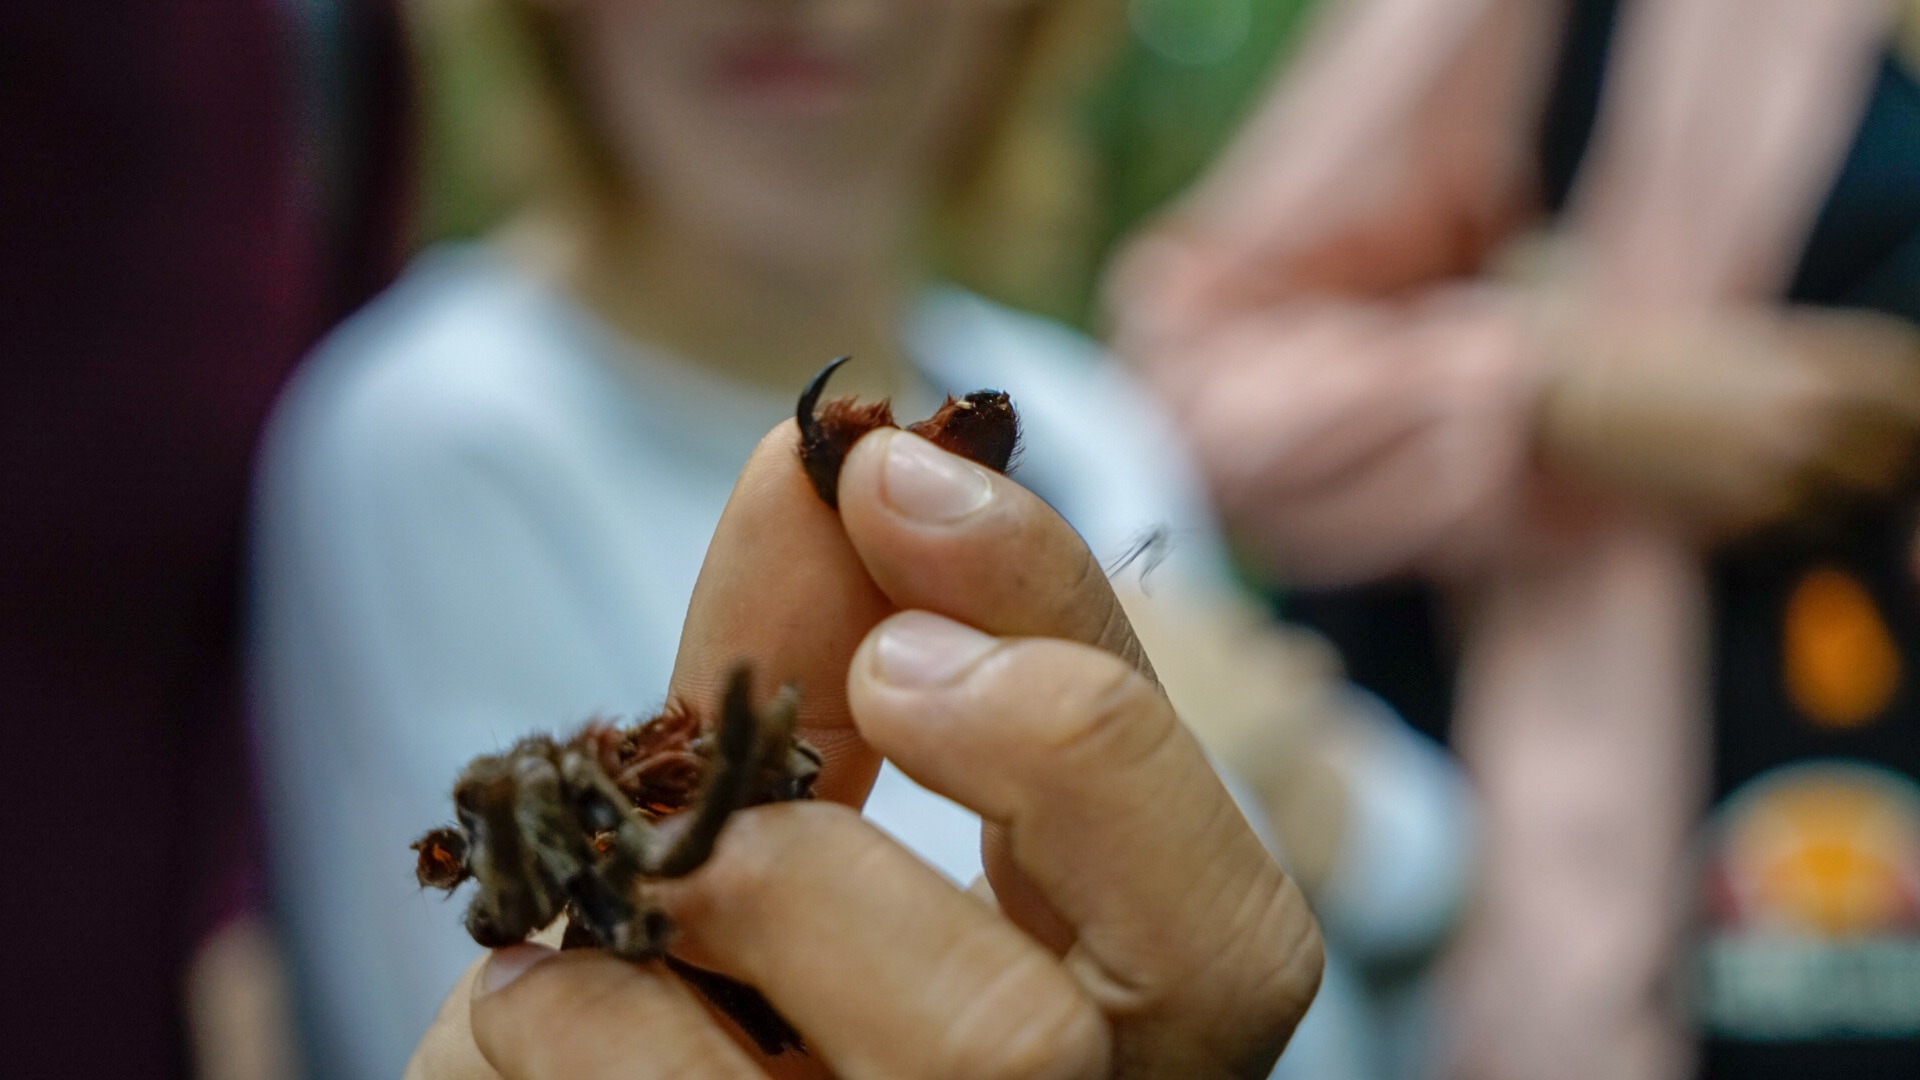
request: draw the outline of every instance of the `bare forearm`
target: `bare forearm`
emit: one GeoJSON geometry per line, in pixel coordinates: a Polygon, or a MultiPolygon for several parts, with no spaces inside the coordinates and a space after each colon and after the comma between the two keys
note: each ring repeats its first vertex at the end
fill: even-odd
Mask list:
{"type": "Polygon", "coordinates": [[[1582,178],[1571,227],[1583,247],[1593,295],[1636,306],[1685,306],[1769,298],[1783,287],[1852,133],[1892,23],[1894,7],[1888,0],[1663,0],[1634,4],[1625,20],[1591,160],[1582,178]]]}

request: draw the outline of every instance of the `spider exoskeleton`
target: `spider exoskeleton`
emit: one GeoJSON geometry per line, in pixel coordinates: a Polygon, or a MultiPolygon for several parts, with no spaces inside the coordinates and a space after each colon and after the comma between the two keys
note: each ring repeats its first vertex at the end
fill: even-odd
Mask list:
{"type": "MultiPolygon", "coordinates": [[[[833,399],[815,411],[830,375],[852,357],[843,356],[827,364],[808,384],[797,403],[796,420],[800,431],[799,458],[817,494],[829,507],[837,507],[837,481],[843,461],[855,442],[878,427],[897,427],[889,399],[865,404],[850,398],[833,399]]],[[[1020,431],[1017,414],[1006,392],[988,389],[971,392],[959,399],[948,395],[939,409],[925,420],[906,425],[905,430],[1003,474],[1009,471],[1018,452],[1020,431]]]]}
{"type": "Polygon", "coordinates": [[[644,882],[687,875],[706,861],[728,816],[746,806],[809,797],[821,760],[815,749],[793,734],[798,692],[787,686],[764,711],[752,706],[750,668],[743,663],[733,670],[711,731],[688,707],[672,705],[648,721],[626,729],[592,721],[565,742],[542,734],[524,737],[504,753],[479,757],[466,766],[452,790],[458,824],[433,830],[414,843],[419,883],[450,891],[471,877],[478,886],[464,921],[474,941],[489,948],[510,945],[568,914],[567,946],[596,945],[633,960],[661,957],[672,933],[668,919],[646,903],[644,882]]]}

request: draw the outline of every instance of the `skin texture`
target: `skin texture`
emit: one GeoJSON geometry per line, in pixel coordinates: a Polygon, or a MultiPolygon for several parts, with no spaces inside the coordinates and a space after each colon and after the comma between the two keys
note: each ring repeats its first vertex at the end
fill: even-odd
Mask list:
{"type": "Polygon", "coordinates": [[[410,1080],[615,1076],[1265,1076],[1319,983],[1321,942],[1300,893],[1260,846],[1165,699],[1096,560],[1054,511],[1013,482],[893,429],[858,442],[841,471],[839,516],[822,505],[793,459],[797,432],[787,423],[764,440],[742,475],[702,570],[679,653],[673,692],[708,692],[739,657],[803,686],[802,732],[827,755],[820,802],[755,808],[733,818],[707,867],[658,891],[682,932],[684,957],[759,986],[807,1038],[813,1056],[760,1063],[664,971],[585,951],[558,956],[520,945],[481,961],[453,990],[407,1072],[410,1080]],[[882,752],[917,780],[980,812],[988,824],[986,885],[962,892],[848,809],[865,795],[882,752]]]}
{"type": "Polygon", "coordinates": [[[992,124],[993,93],[1017,58],[1021,6],[958,0],[834,0],[777,4],[747,0],[532,0],[554,20],[569,62],[570,91],[596,119],[579,148],[580,168],[542,177],[532,206],[505,238],[524,260],[542,265],[621,332],[734,379],[784,391],[811,376],[821,357],[851,352],[862,359],[839,378],[836,390],[880,398],[914,385],[898,336],[924,270],[923,229],[963,170],[972,142],[992,124]]]}

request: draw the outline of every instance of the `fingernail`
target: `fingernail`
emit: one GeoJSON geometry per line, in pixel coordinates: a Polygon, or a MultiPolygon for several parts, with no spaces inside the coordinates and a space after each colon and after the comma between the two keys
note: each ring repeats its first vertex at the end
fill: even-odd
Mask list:
{"type": "Polygon", "coordinates": [[[481,975],[479,992],[483,995],[498,991],[517,979],[533,966],[557,954],[555,950],[544,946],[529,944],[520,944],[498,950],[493,953],[481,975]]]}
{"type": "Polygon", "coordinates": [[[903,687],[929,687],[947,683],[969,668],[997,644],[997,639],[951,620],[925,612],[905,612],[891,618],[882,629],[875,646],[873,671],[880,681],[903,687]]]}
{"type": "Polygon", "coordinates": [[[983,469],[941,450],[920,437],[902,432],[891,438],[883,471],[883,498],[897,512],[910,519],[931,523],[952,523],[984,507],[994,493],[991,479],[983,469]]]}

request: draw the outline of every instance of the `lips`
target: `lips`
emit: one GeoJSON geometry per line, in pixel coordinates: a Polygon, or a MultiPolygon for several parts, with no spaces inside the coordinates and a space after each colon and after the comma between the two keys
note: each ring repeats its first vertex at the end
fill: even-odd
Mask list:
{"type": "Polygon", "coordinates": [[[744,41],[724,49],[717,65],[717,81],[724,92],[758,105],[796,112],[809,112],[838,108],[850,104],[861,88],[861,77],[853,64],[830,51],[805,42],[786,38],[763,38],[744,41]]]}

